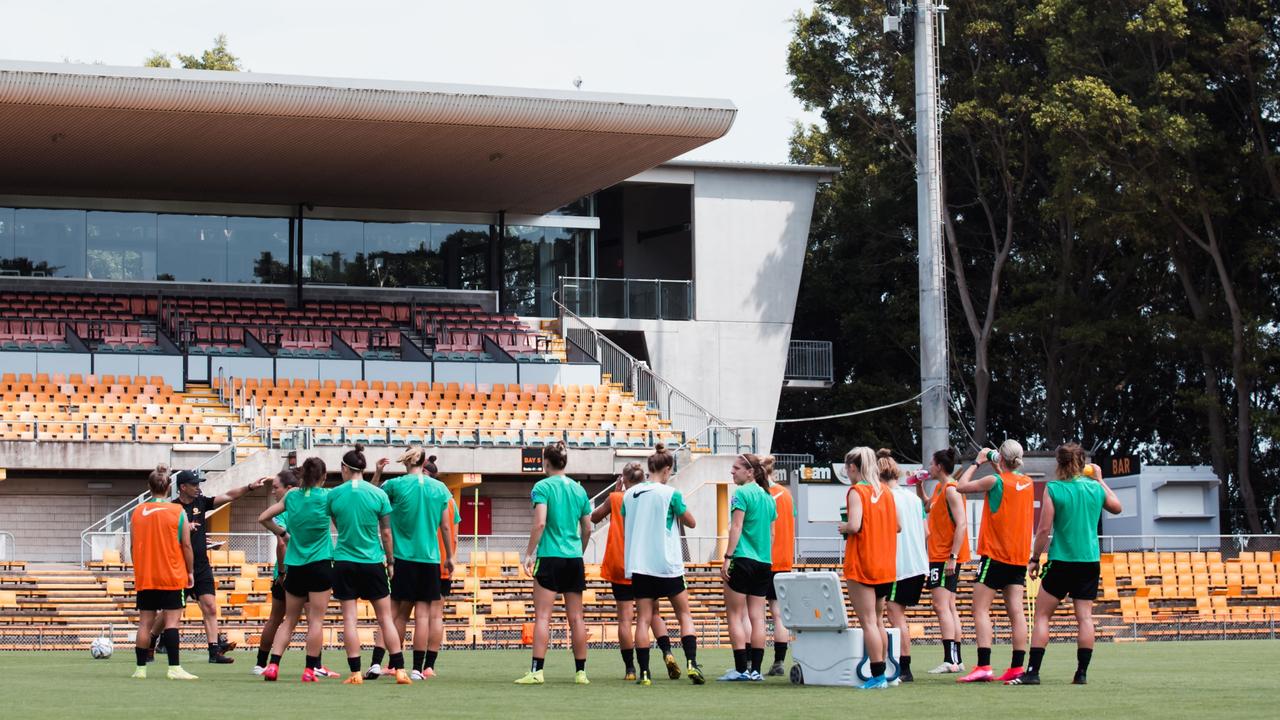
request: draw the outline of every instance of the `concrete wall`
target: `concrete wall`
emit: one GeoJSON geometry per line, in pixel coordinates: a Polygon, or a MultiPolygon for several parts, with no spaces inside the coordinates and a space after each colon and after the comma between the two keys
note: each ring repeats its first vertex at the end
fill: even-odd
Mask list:
{"type": "Polygon", "coordinates": [[[10,478],[0,483],[0,530],[12,533],[15,539],[16,558],[33,562],[78,562],[80,558],[80,533],[84,528],[145,490],[145,477],[140,474],[136,477],[105,476],[100,478],[41,476],[10,478]],[[88,488],[90,482],[97,484],[109,484],[111,487],[88,488]]]}
{"type": "Polygon", "coordinates": [[[643,330],[652,367],[671,383],[727,422],[753,425],[759,428],[760,451],[770,448],[808,236],[818,176],[812,173],[771,172],[720,167],[663,168],[635,177],[636,181],[693,184],[695,322],[590,319],[600,329],[643,330]]]}

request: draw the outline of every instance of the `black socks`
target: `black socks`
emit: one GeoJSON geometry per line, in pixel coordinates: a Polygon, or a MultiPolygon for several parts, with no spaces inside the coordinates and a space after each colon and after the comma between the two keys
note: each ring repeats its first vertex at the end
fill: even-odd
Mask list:
{"type": "Polygon", "coordinates": [[[135,647],[135,653],[136,663],[138,667],[142,667],[146,665],[150,651],[149,647],[135,647]]]}
{"type": "Polygon", "coordinates": [[[216,643],[207,643],[208,653],[211,657],[220,654],[221,650],[220,646],[216,643]]]}
{"type": "Polygon", "coordinates": [[[575,658],[575,672],[581,672],[585,671],[586,658],[575,658]]]}
{"type": "Polygon", "coordinates": [[[753,672],[760,673],[762,668],[764,653],[764,648],[750,647],[750,667],[753,672]]]}
{"type": "Polygon", "coordinates": [[[320,667],[320,660],[319,656],[313,656],[307,655],[305,659],[305,667],[309,669],[314,669],[320,667]]]}
{"type": "Polygon", "coordinates": [[[1025,674],[1038,675],[1042,664],[1046,648],[1042,647],[1032,647],[1030,650],[1030,660],[1026,667],[1025,674]]]}
{"type": "Polygon", "coordinates": [[[681,642],[684,655],[688,661],[696,663],[696,635],[686,635],[681,637],[681,642]]]}
{"type": "Polygon", "coordinates": [[[180,649],[180,640],[179,631],[176,627],[163,630],[162,636],[168,658],[168,662],[170,666],[176,666],[180,665],[179,657],[180,649]]]}
{"type": "Polygon", "coordinates": [[[375,646],[372,653],[371,661],[371,665],[381,665],[384,659],[386,652],[385,648],[380,646],[375,646]]]}
{"type": "Polygon", "coordinates": [[[650,647],[637,647],[635,650],[636,658],[638,662],[639,669],[642,673],[649,672],[650,664],[650,647]]]}
{"type": "Polygon", "coordinates": [[[1025,662],[1026,652],[1025,650],[1014,650],[1012,653],[1012,658],[1010,667],[1019,668],[1023,667],[1025,662]]]}
{"type": "Polygon", "coordinates": [[[872,662],[869,664],[870,668],[870,674],[872,678],[885,676],[887,666],[887,662],[872,662]]]}
{"type": "Polygon", "coordinates": [[[735,648],[733,651],[735,670],[740,673],[746,672],[748,668],[748,650],[744,648],[740,649],[735,648]]]}
{"type": "Polygon", "coordinates": [[[268,663],[269,653],[269,649],[260,649],[257,653],[256,665],[263,668],[268,663]]]}
{"type": "Polygon", "coordinates": [[[978,647],[977,651],[978,655],[977,666],[990,666],[991,648],[989,647],[978,647]]]}
{"type": "Polygon", "coordinates": [[[434,669],[434,666],[439,654],[439,651],[426,650],[426,656],[423,669],[434,669]]]}
{"type": "Polygon", "coordinates": [[[426,652],[414,649],[412,652],[413,662],[413,668],[416,670],[421,671],[424,665],[426,652]]]}
{"type": "Polygon", "coordinates": [[[539,658],[535,657],[532,659],[531,670],[534,672],[543,670],[544,666],[545,658],[539,658]]]}
{"type": "Polygon", "coordinates": [[[359,655],[352,657],[348,657],[348,662],[349,670],[354,673],[358,673],[361,668],[361,657],[359,655]]]}
{"type": "Polygon", "coordinates": [[[273,664],[278,665],[281,661],[283,655],[271,654],[269,657],[269,664],[273,664]]]}
{"type": "Polygon", "coordinates": [[[775,641],[774,646],[774,663],[782,663],[785,659],[788,647],[788,643],[775,641]]]}
{"type": "Polygon", "coordinates": [[[911,676],[911,655],[901,655],[899,659],[900,674],[904,676],[911,676]]]}
{"type": "Polygon", "coordinates": [[[399,653],[393,653],[389,654],[389,659],[388,668],[394,670],[404,670],[404,656],[403,651],[399,653]]]}
{"type": "Polygon", "coordinates": [[[671,645],[670,638],[664,635],[656,638],[656,643],[664,656],[671,653],[671,645]]]}
{"type": "Polygon", "coordinates": [[[628,670],[634,670],[635,666],[635,650],[631,648],[621,648],[620,653],[624,663],[624,667],[628,670]]]}
{"type": "Polygon", "coordinates": [[[1077,674],[1082,676],[1086,674],[1092,657],[1093,652],[1093,648],[1077,648],[1077,674]]]}

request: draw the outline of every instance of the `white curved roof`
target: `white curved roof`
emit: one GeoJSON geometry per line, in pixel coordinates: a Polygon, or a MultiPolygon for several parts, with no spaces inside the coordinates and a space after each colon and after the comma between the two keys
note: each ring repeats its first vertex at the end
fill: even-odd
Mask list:
{"type": "Polygon", "coordinates": [[[737,111],[727,100],[701,99],[222,72],[0,61],[0,193],[115,196],[415,209],[543,213],[590,192],[611,185],[726,134],[737,111]]]}

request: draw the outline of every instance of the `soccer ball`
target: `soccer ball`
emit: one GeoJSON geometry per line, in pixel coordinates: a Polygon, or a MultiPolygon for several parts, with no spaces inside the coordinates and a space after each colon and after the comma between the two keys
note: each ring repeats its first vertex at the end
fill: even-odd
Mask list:
{"type": "Polygon", "coordinates": [[[105,636],[92,640],[90,651],[91,657],[95,659],[108,659],[112,656],[114,647],[111,639],[105,636]]]}

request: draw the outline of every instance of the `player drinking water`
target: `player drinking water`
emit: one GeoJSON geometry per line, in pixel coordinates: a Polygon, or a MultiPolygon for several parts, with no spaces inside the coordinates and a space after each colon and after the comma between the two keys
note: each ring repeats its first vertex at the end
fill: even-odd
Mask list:
{"type": "Polygon", "coordinates": [[[534,485],[531,495],[534,517],[525,556],[525,568],[534,579],[535,620],[532,664],[529,672],[514,682],[523,685],[539,685],[544,683],[543,670],[550,632],[550,622],[557,594],[563,594],[575,661],[575,684],[589,685],[585,668],[587,656],[587,637],[584,619],[582,594],[586,584],[582,555],[589,541],[592,527],[590,500],[581,485],[563,474],[567,464],[567,449],[562,441],[543,448],[543,460],[548,476],[534,485]]]}
{"type": "MultiPolygon", "coordinates": [[[[650,686],[649,661],[649,634],[651,626],[660,638],[665,638],[665,626],[660,636],[653,622],[658,616],[659,599],[665,597],[671,602],[680,624],[682,644],[690,680],[698,686],[705,682],[702,670],[696,661],[696,638],[685,581],[680,527],[694,528],[696,524],[693,514],[686,507],[681,493],[668,485],[674,466],[674,456],[659,443],[648,461],[649,479],[628,489],[624,495],[622,510],[626,525],[625,572],[631,581],[638,611],[636,649],[639,666],[638,684],[650,686]]],[[[670,678],[677,679],[680,673],[669,651],[663,651],[670,678]]]]}
{"type": "Polygon", "coordinates": [[[722,681],[763,681],[762,666],[766,636],[765,613],[769,585],[772,581],[772,526],[777,513],[776,505],[769,493],[767,475],[759,457],[753,454],[742,454],[735,459],[730,473],[737,487],[731,505],[731,521],[721,575],[724,581],[727,621],[736,666],[718,679],[722,681]]]}
{"type": "Polygon", "coordinates": [[[956,486],[961,493],[983,493],[983,511],[979,533],[978,550],[981,560],[973,593],[973,610],[976,629],[978,661],[973,671],[957,680],[961,683],[1007,681],[1019,677],[1023,672],[1027,642],[1027,630],[1023,604],[1027,563],[1030,557],[1034,503],[1034,481],[1017,470],[1022,464],[1023,448],[1016,440],[1006,440],[998,451],[983,449],[970,467],[965,470],[956,486]],[[991,605],[996,592],[1001,592],[1012,628],[1012,660],[1009,668],[997,679],[991,671],[990,660],[993,631],[991,605]],[[978,480],[972,479],[978,467],[987,462],[995,464],[995,472],[978,480]]]}
{"type": "Polygon", "coordinates": [[[307,612],[306,665],[302,675],[302,682],[316,682],[323,642],[323,626],[332,586],[332,545],[330,531],[330,517],[327,510],[327,490],[323,487],[327,474],[324,462],[315,456],[303,462],[301,486],[286,491],[282,500],[272,505],[259,516],[260,523],[279,538],[286,540],[284,589],[286,594],[285,619],[276,633],[268,664],[261,675],[265,681],[276,681],[279,673],[279,664],[305,607],[307,612]],[[273,518],[288,512],[288,531],[276,524],[273,518]]]}
{"type": "MultiPolygon", "coordinates": [[[[929,469],[930,476],[938,483],[927,503],[927,548],[930,571],[925,586],[930,589],[933,607],[938,619],[944,654],[943,663],[928,672],[932,674],[958,673],[964,670],[960,650],[962,635],[962,626],[956,603],[960,564],[970,560],[967,515],[964,498],[957,489],[957,483],[951,476],[958,458],[957,452],[952,447],[934,452],[929,469]]],[[[923,497],[923,483],[916,487],[923,497]]]]}
{"type": "MultiPolygon", "coordinates": [[[[624,666],[624,680],[637,681],[634,661],[635,653],[635,599],[631,580],[625,574],[625,520],[622,515],[622,505],[625,490],[645,480],[645,472],[638,462],[627,463],[618,478],[615,490],[610,493],[606,501],[593,511],[591,519],[596,525],[608,517],[610,522],[601,569],[602,579],[611,583],[611,591],[615,600],[619,644],[624,666]]],[[[667,628],[659,613],[655,613],[649,621],[673,680],[678,679],[680,671],[679,666],[671,652],[667,628]]]]}
{"type": "MultiPolygon", "coordinates": [[[[896,574],[896,535],[898,531],[896,508],[892,492],[881,480],[881,469],[877,458],[893,462],[887,449],[875,454],[869,447],[858,447],[846,453],[845,464],[851,486],[846,495],[847,521],[838,526],[839,531],[846,539],[844,571],[851,603],[862,629],[870,676],[860,688],[865,689],[882,689],[887,687],[887,638],[881,619],[884,613],[885,598],[890,594],[896,574]]],[[[896,464],[892,464],[892,471],[896,473],[896,464]]]]}
{"type": "Polygon", "coordinates": [[[1036,601],[1030,657],[1026,672],[1022,676],[1008,681],[1008,685],[1039,685],[1043,658],[1049,638],[1049,623],[1058,605],[1068,594],[1072,597],[1078,628],[1077,667],[1072,683],[1078,685],[1085,685],[1094,643],[1093,605],[1097,595],[1100,572],[1098,530],[1102,509],[1116,515],[1124,510],[1119,499],[1101,478],[1101,469],[1092,465],[1092,477],[1085,476],[1085,453],[1078,443],[1067,443],[1056,449],[1056,480],[1047,483],[1042,499],[1041,514],[1028,570],[1032,577],[1040,576],[1041,584],[1036,601]],[[1048,562],[1041,566],[1039,560],[1047,544],[1049,552],[1048,562]]]}

